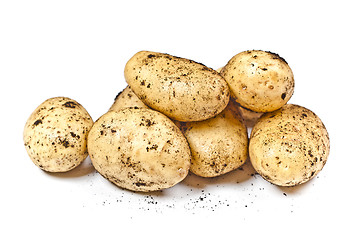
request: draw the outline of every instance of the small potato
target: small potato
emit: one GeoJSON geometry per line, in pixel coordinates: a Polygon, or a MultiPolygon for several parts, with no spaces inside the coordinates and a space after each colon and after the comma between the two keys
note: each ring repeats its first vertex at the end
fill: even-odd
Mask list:
{"type": "Polygon", "coordinates": [[[93,120],[85,109],[77,101],[64,97],[55,97],[45,101],[36,108],[27,121],[23,133],[23,138],[27,152],[32,161],[41,169],[50,172],[66,172],[76,167],[88,156],[87,149],[87,136],[93,124],[93,120]]]}
{"type": "Polygon", "coordinates": [[[236,107],[231,101],[228,106],[220,114],[213,118],[203,121],[182,123],[181,128],[189,143],[190,149],[192,153],[192,157],[190,171],[197,175],[204,177],[215,177],[231,171],[241,166],[246,161],[248,154],[248,140],[247,129],[243,123],[241,117],[237,111],[236,107]]]}
{"type": "Polygon", "coordinates": [[[119,111],[110,111],[103,115],[96,121],[89,134],[88,147],[89,155],[96,170],[104,177],[118,186],[127,189],[134,191],[154,191],[171,187],[181,181],[187,176],[190,165],[191,156],[188,144],[185,138],[173,122],[164,115],[158,112],[144,108],[126,108],[119,111]]]}
{"type": "Polygon", "coordinates": [[[269,52],[257,50],[252,50],[239,53],[232,58],[223,68],[220,73],[224,78],[228,84],[232,95],[237,102],[243,107],[256,112],[270,112],[278,109],[287,103],[294,91],[294,79],[292,71],[286,61],[277,54],[269,52]]]}
{"type": "Polygon", "coordinates": [[[175,120],[184,121],[201,121],[215,116],[223,110],[228,104],[230,94],[227,84],[223,78],[214,70],[194,61],[165,54],[153,52],[142,51],[135,54],[127,63],[125,69],[125,79],[137,96],[149,107],[162,113],[175,120]]]}
{"type": "Polygon", "coordinates": [[[123,108],[133,107],[142,108],[148,108],[134,93],[131,89],[130,85],[129,87],[128,85],[124,90],[117,95],[115,99],[113,104],[109,110],[110,111],[115,111],[119,110],[123,108]]]}
{"type": "Polygon", "coordinates": [[[250,159],[253,166],[258,173],[265,179],[274,184],[281,186],[292,186],[304,183],[311,179],[322,169],[326,162],[329,154],[330,146],[329,136],[327,131],[321,120],[311,111],[301,106],[289,104],[274,112],[264,114],[255,125],[251,133],[249,148],[250,159]]]}

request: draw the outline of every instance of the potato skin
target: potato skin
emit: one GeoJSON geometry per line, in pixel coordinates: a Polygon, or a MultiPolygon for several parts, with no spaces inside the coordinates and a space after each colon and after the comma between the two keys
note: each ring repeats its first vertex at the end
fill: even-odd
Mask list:
{"type": "Polygon", "coordinates": [[[215,177],[231,171],[241,166],[246,161],[248,154],[248,141],[247,128],[243,123],[240,115],[237,111],[236,107],[231,101],[228,106],[218,115],[213,118],[204,121],[181,123],[181,129],[189,143],[192,156],[190,171],[198,176],[207,177],[215,177]]]}
{"type": "Polygon", "coordinates": [[[294,77],[292,71],[286,61],[278,55],[274,53],[258,50],[253,50],[251,51],[244,51],[234,56],[223,68],[220,73],[224,78],[228,84],[232,95],[237,102],[243,107],[256,112],[270,112],[278,109],[287,103],[294,91],[294,77]]]}
{"type": "Polygon", "coordinates": [[[190,160],[191,156],[188,144],[181,132],[170,119],[158,112],[144,108],[126,108],[119,111],[109,111],[97,120],[94,125],[89,134],[88,147],[89,155],[96,170],[104,177],[118,186],[129,190],[146,192],[159,190],[171,187],[181,181],[187,176],[190,165],[190,160]]]}
{"type": "Polygon", "coordinates": [[[117,95],[114,101],[114,102],[110,108],[109,111],[116,111],[121,109],[124,108],[132,107],[136,108],[148,108],[134,93],[131,89],[130,85],[129,87],[128,85],[126,88],[117,95]]]}
{"type": "Polygon", "coordinates": [[[213,117],[222,111],[228,104],[230,94],[227,84],[223,78],[214,70],[194,61],[161,53],[142,51],[135,54],[127,63],[125,69],[125,79],[135,93],[147,106],[160,112],[175,120],[184,121],[200,121],[213,117]]]}
{"type": "MultiPolygon", "coordinates": [[[[237,109],[237,110],[240,114],[244,122],[246,127],[253,127],[256,122],[261,116],[264,113],[255,112],[249,109],[242,107],[231,95],[229,103],[230,102],[234,102],[237,109]]],[[[220,73],[224,67],[221,67],[216,70],[216,71],[220,73]]]]}
{"type": "MultiPolygon", "coordinates": [[[[242,121],[238,108],[233,102],[229,102],[228,106],[218,115],[210,119],[196,122],[183,122],[172,120],[183,132],[189,144],[192,155],[190,170],[198,176],[207,177],[214,177],[224,174],[237,168],[245,162],[248,154],[248,143],[247,130],[242,121]]],[[[129,86],[117,97],[112,109],[115,110],[120,110],[125,107],[136,108],[141,106],[141,100],[134,94],[129,86]]]]}
{"type": "Polygon", "coordinates": [[[87,149],[87,139],[88,133],[92,127],[93,121],[91,117],[82,105],[72,99],[64,97],[55,97],[47,100],[40,104],[30,116],[26,122],[23,134],[24,143],[28,154],[32,161],[40,168],[45,171],[52,172],[66,172],[76,167],[88,156],[87,149]]]}
{"type": "Polygon", "coordinates": [[[255,169],[263,178],[272,183],[281,186],[293,186],[307,182],[315,176],[322,169],[326,162],[330,151],[330,142],[328,132],[320,119],[311,111],[303,107],[296,105],[289,104],[276,111],[264,114],[255,125],[251,133],[249,148],[249,153],[251,162],[255,169]]]}

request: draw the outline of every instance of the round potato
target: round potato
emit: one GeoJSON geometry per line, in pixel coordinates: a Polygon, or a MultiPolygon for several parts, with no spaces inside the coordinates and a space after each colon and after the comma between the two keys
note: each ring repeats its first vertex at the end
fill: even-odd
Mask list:
{"type": "Polygon", "coordinates": [[[231,171],[239,167],[245,162],[248,155],[248,140],[247,129],[243,123],[240,115],[237,111],[236,107],[230,102],[228,106],[220,114],[213,118],[204,121],[196,122],[187,122],[181,124],[181,129],[189,143],[192,156],[190,171],[199,176],[206,177],[215,177],[231,171]]]}
{"type": "Polygon", "coordinates": [[[128,85],[124,90],[119,93],[116,97],[113,104],[109,110],[110,111],[115,111],[119,110],[123,108],[133,107],[142,108],[148,108],[134,93],[131,89],[130,85],[129,87],[128,85]]]}
{"type": "Polygon", "coordinates": [[[307,182],[315,176],[322,169],[326,162],[329,154],[330,144],[328,133],[321,120],[311,111],[301,106],[289,104],[274,112],[264,114],[255,125],[251,133],[249,148],[249,153],[251,162],[256,171],[265,179],[274,184],[281,186],[292,186],[307,182]]]}
{"type": "Polygon", "coordinates": [[[119,111],[110,111],[103,115],[96,121],[89,134],[88,147],[89,155],[96,170],[104,177],[118,186],[133,191],[154,191],[171,187],[181,181],[187,176],[190,165],[190,160],[191,156],[188,144],[181,132],[170,119],[158,112],[144,108],[126,108],[119,111]]]}
{"type": "Polygon", "coordinates": [[[88,156],[87,149],[87,136],[93,124],[93,120],[85,109],[77,101],[64,97],[57,97],[46,100],[38,106],[28,119],[25,126],[23,134],[23,138],[27,152],[33,162],[41,169],[50,172],[66,172],[76,167],[88,156]]]}
{"type": "Polygon", "coordinates": [[[223,68],[220,73],[224,78],[228,84],[232,95],[237,102],[243,107],[256,112],[270,112],[278,109],[287,103],[294,91],[294,79],[292,71],[286,61],[277,54],[269,52],[257,50],[252,50],[239,53],[232,58],[223,68]]]}
{"type": "Polygon", "coordinates": [[[125,79],[135,93],[147,106],[160,112],[175,120],[184,121],[201,121],[215,116],[223,110],[227,106],[230,95],[228,85],[218,72],[199,63],[186,59],[160,53],[141,51],[134,55],[127,63],[125,69],[125,79]]]}

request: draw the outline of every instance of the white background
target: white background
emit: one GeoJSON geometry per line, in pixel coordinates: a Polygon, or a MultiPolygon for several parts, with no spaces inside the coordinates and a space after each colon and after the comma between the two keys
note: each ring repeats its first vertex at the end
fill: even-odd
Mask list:
{"type": "Polygon", "coordinates": [[[222,238],[312,239],[328,237],[354,239],[358,237],[359,193],[358,177],[359,167],[359,122],[357,116],[359,100],[359,43],[359,17],[357,1],[200,1],[109,1],[13,1],[0,1],[0,20],[1,140],[0,205],[1,239],[33,239],[140,238],[222,238]],[[315,112],[322,119],[330,134],[331,148],[329,159],[322,172],[309,183],[293,188],[282,188],[272,185],[256,175],[249,164],[225,176],[212,179],[204,179],[191,175],[178,185],[160,193],[148,194],[134,193],[118,188],[97,174],[88,159],[78,168],[66,174],[49,174],[38,169],[30,160],[23,145],[22,134],[25,123],[32,111],[48,97],[67,96],[80,102],[95,120],[108,110],[116,94],[126,86],[123,74],[125,64],[132,55],[141,50],[164,52],[195,60],[215,69],[224,65],[234,54],[251,49],[260,49],[275,52],[287,60],[295,75],[295,92],[290,102],[304,106],[315,112]]]}

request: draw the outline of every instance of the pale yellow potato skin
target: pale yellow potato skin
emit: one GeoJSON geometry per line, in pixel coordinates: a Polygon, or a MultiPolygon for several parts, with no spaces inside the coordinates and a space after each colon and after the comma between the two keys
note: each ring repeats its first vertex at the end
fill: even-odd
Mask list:
{"type": "Polygon", "coordinates": [[[297,105],[287,104],[280,109],[273,112],[264,114],[255,125],[251,133],[249,148],[249,153],[251,162],[255,170],[266,180],[276,185],[283,186],[293,186],[304,183],[316,176],[326,163],[330,149],[330,142],[328,133],[320,118],[316,116],[313,112],[303,107],[297,105]]]}
{"type": "Polygon", "coordinates": [[[240,115],[237,111],[236,106],[230,102],[228,106],[218,115],[213,118],[204,121],[181,123],[181,129],[188,141],[192,155],[190,171],[195,174],[202,177],[214,177],[219,176],[238,168],[246,161],[248,154],[248,140],[247,129],[242,120],[240,115]]]}
{"type": "MultiPolygon", "coordinates": [[[[256,122],[261,116],[264,113],[255,112],[249,109],[247,109],[243,107],[238,103],[235,101],[233,97],[230,97],[230,101],[234,102],[243,119],[246,126],[249,127],[253,127],[256,122]]],[[[221,67],[216,70],[216,71],[220,73],[223,68],[224,67],[221,67]]]]}
{"type": "Polygon", "coordinates": [[[201,64],[188,59],[181,58],[161,53],[142,51],[135,54],[127,63],[125,67],[125,79],[137,96],[149,107],[162,113],[175,120],[184,121],[199,121],[208,119],[217,115],[227,106],[230,95],[228,85],[218,72],[201,64]]]}
{"type": "Polygon", "coordinates": [[[243,107],[256,112],[270,112],[278,109],[287,103],[291,97],[294,91],[294,77],[291,69],[285,60],[278,55],[274,53],[258,50],[251,50],[242,52],[234,56],[222,69],[220,73],[224,78],[228,84],[232,95],[237,102],[243,107]]]}
{"type": "Polygon", "coordinates": [[[134,93],[131,89],[130,85],[129,87],[128,85],[124,90],[117,95],[114,101],[114,102],[110,108],[109,111],[116,111],[125,108],[131,107],[144,108],[148,108],[134,93]]]}
{"type": "Polygon", "coordinates": [[[82,105],[72,99],[64,97],[55,97],[47,100],[40,104],[30,116],[26,122],[23,134],[24,145],[31,160],[40,168],[45,171],[52,172],[66,172],[78,166],[88,156],[87,147],[87,136],[93,124],[92,118],[82,105]]]}
{"type": "MultiPolygon", "coordinates": [[[[218,115],[213,118],[207,120],[196,122],[182,122],[174,120],[175,125],[181,128],[190,145],[192,156],[190,171],[202,177],[213,177],[221,175],[240,167],[246,160],[248,153],[248,141],[247,130],[243,123],[238,109],[233,102],[229,102],[228,106],[218,115]]],[[[136,97],[129,86],[119,94],[111,110],[120,110],[125,107],[136,108],[140,108],[143,104],[140,99],[136,97]]]]}
{"type": "Polygon", "coordinates": [[[109,111],[98,119],[95,123],[89,134],[88,147],[89,155],[96,170],[104,177],[118,186],[129,190],[146,192],[159,190],[171,187],[181,181],[187,176],[190,165],[191,154],[187,141],[179,129],[171,120],[161,113],[145,108],[126,108],[119,111],[109,111]]]}

